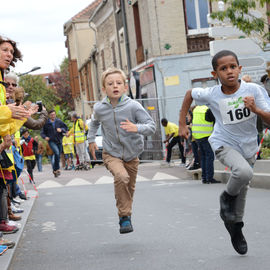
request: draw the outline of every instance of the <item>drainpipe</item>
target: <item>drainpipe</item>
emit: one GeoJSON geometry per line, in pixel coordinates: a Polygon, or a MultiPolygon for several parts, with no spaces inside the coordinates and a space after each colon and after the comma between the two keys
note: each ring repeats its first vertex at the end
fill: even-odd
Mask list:
{"type": "Polygon", "coordinates": [[[122,16],[124,31],[124,35],[126,48],[127,60],[128,74],[130,73],[131,67],[131,60],[130,53],[129,40],[128,35],[127,22],[126,17],[125,2],[124,0],[120,0],[122,11],[122,16]]]}
{"type": "Polygon", "coordinates": [[[100,88],[98,72],[98,68],[96,59],[97,45],[97,29],[94,23],[90,21],[89,20],[89,25],[92,30],[94,31],[95,35],[95,40],[94,49],[91,54],[92,59],[93,59],[95,69],[94,67],[94,71],[96,80],[96,84],[98,92],[98,98],[102,97],[101,96],[100,92],[100,88]]]}
{"type": "MultiPolygon", "coordinates": [[[[75,38],[75,45],[76,57],[78,61],[77,60],[78,72],[79,87],[80,91],[80,96],[82,104],[82,107],[84,107],[83,104],[82,92],[81,85],[81,80],[79,71],[79,67],[81,66],[80,56],[78,46],[78,41],[75,27],[75,23],[73,21],[72,23],[72,30],[74,34],[75,38]]],[[[85,108],[82,108],[82,112],[84,109],[85,108]]]]}

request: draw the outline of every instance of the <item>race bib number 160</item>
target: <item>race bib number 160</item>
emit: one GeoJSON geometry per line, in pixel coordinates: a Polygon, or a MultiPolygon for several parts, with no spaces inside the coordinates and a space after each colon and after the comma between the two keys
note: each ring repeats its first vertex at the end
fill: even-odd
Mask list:
{"type": "Polygon", "coordinates": [[[220,110],[223,122],[223,124],[236,124],[240,122],[242,122],[254,117],[256,115],[244,106],[243,97],[238,97],[236,98],[229,98],[221,100],[219,103],[220,110]]]}

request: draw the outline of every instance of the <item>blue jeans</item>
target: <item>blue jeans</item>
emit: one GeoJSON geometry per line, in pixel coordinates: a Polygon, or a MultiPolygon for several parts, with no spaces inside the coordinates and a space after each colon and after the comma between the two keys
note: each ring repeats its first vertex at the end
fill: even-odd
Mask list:
{"type": "Polygon", "coordinates": [[[52,170],[53,169],[54,157],[54,155],[48,155],[48,159],[50,162],[52,166],[52,170]]]}
{"type": "Polygon", "coordinates": [[[198,150],[198,145],[196,141],[192,141],[191,144],[191,146],[194,158],[194,164],[200,164],[200,160],[198,150]]]}
{"type": "Polygon", "coordinates": [[[54,160],[52,160],[53,171],[56,171],[60,169],[60,156],[62,151],[62,147],[61,143],[57,143],[50,141],[49,140],[49,145],[54,153],[54,160]]]}
{"type": "Polygon", "coordinates": [[[42,155],[41,154],[37,154],[35,155],[38,169],[39,172],[42,172],[42,155]]]}
{"type": "Polygon", "coordinates": [[[196,141],[199,147],[201,155],[201,160],[202,176],[202,180],[212,181],[214,174],[214,154],[211,147],[209,141],[208,143],[208,138],[210,137],[206,137],[201,139],[196,139],[196,141]]]}

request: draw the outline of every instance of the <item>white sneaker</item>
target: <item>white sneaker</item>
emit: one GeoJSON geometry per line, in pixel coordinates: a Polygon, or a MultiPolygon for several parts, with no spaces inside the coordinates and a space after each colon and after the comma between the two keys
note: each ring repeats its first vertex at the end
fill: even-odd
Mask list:
{"type": "Polygon", "coordinates": [[[20,208],[15,206],[16,205],[11,204],[11,208],[13,213],[20,213],[24,212],[24,210],[20,208]]]}

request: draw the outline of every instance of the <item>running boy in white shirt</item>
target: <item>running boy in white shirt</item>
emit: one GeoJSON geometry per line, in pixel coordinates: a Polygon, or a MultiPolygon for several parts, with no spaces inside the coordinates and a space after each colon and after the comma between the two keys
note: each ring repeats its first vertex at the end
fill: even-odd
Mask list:
{"type": "Polygon", "coordinates": [[[220,215],[231,237],[231,241],[234,248],[239,254],[246,254],[248,249],[247,244],[242,232],[244,211],[248,185],[253,176],[253,166],[255,162],[255,155],[258,149],[256,122],[257,115],[261,117],[264,122],[270,123],[270,107],[265,98],[265,90],[257,84],[251,83],[246,83],[238,79],[242,68],[239,64],[237,56],[231,51],[224,50],[219,52],[213,57],[212,62],[213,69],[212,74],[216,80],[218,78],[221,84],[213,87],[204,89],[200,88],[195,88],[188,90],[185,96],[180,114],[179,125],[179,135],[188,138],[189,132],[185,119],[189,108],[194,98],[197,105],[205,105],[209,107],[214,115],[216,120],[213,132],[209,139],[212,148],[218,160],[232,171],[225,190],[220,196],[220,215]]]}

